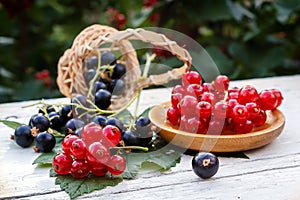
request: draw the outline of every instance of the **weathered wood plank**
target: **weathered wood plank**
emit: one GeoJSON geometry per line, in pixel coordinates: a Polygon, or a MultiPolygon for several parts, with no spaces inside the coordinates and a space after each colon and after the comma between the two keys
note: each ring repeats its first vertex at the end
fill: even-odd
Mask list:
{"type": "MultiPolygon", "coordinates": [[[[204,181],[195,176],[191,169],[190,156],[184,156],[181,163],[170,171],[161,174],[157,172],[141,174],[137,179],[126,181],[117,186],[83,196],[82,198],[108,199],[142,199],[170,199],[243,199],[300,199],[299,189],[300,181],[300,150],[299,146],[300,140],[299,134],[300,126],[299,119],[300,105],[300,75],[288,76],[238,81],[231,83],[238,86],[249,84],[255,85],[258,89],[269,88],[277,88],[281,90],[285,98],[283,104],[280,108],[286,116],[286,126],[282,134],[272,143],[263,148],[245,152],[252,159],[220,158],[220,169],[216,176],[209,180],[204,181]]],[[[8,137],[14,132],[0,123],[0,199],[14,198],[27,199],[69,199],[65,192],[60,192],[59,186],[54,185],[54,179],[48,177],[48,168],[38,168],[31,164],[37,155],[30,149],[22,149],[16,146],[8,137]]],[[[31,115],[37,112],[36,107],[21,109],[22,106],[31,104],[37,101],[23,102],[0,104],[0,120],[10,116],[12,120],[27,124],[31,115]]],[[[141,98],[140,111],[150,106],[170,100],[170,87],[152,90],[144,90],[141,98]]],[[[69,99],[61,99],[45,100],[50,103],[59,102],[67,102],[69,99]]]]}

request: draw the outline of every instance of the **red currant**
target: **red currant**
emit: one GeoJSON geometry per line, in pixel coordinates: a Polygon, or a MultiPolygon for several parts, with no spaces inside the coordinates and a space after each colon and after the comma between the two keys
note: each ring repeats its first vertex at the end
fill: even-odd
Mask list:
{"type": "Polygon", "coordinates": [[[180,117],[180,114],[177,108],[171,107],[169,107],[167,111],[167,119],[171,124],[175,126],[178,125],[180,117]]]}
{"type": "Polygon", "coordinates": [[[71,175],[76,178],[83,178],[87,176],[90,171],[90,166],[88,162],[88,161],[81,159],[77,160],[74,160],[71,167],[71,175]]]}
{"type": "Polygon", "coordinates": [[[107,125],[103,128],[102,132],[105,137],[109,140],[112,146],[117,146],[115,145],[119,144],[121,137],[121,133],[117,126],[111,125],[107,125]]]}
{"type": "Polygon", "coordinates": [[[212,104],[212,105],[215,104],[216,100],[215,95],[213,93],[209,92],[204,92],[201,97],[200,101],[206,101],[212,104]]]}
{"type": "Polygon", "coordinates": [[[200,98],[203,93],[203,89],[201,85],[197,84],[191,84],[187,87],[186,92],[187,90],[187,95],[193,96],[197,98],[197,99],[201,99],[200,98]]]}
{"type": "Polygon", "coordinates": [[[108,171],[105,165],[101,163],[95,162],[91,163],[90,162],[91,167],[90,171],[93,175],[101,177],[105,176],[108,171]]]}
{"type": "Polygon", "coordinates": [[[108,167],[107,168],[110,173],[114,175],[119,175],[123,173],[125,171],[126,167],[126,162],[125,158],[121,157],[123,156],[118,155],[115,155],[111,156],[108,163],[108,167]]]}
{"type": "Polygon", "coordinates": [[[215,91],[214,87],[212,83],[204,83],[202,84],[203,92],[214,92],[215,91]]]}
{"type": "Polygon", "coordinates": [[[213,83],[215,90],[220,91],[227,91],[229,86],[230,81],[228,77],[225,75],[220,75],[216,77],[213,83]]]}
{"type": "Polygon", "coordinates": [[[245,105],[246,103],[251,102],[258,102],[259,98],[258,92],[257,91],[254,86],[249,85],[245,85],[247,86],[242,87],[239,92],[238,102],[241,104],[245,105]]]}
{"type": "Polygon", "coordinates": [[[183,73],[182,82],[183,87],[187,88],[189,86],[187,85],[194,84],[200,84],[200,85],[202,84],[202,80],[201,76],[198,72],[194,71],[189,71],[184,74],[183,73]]]}
{"type": "Polygon", "coordinates": [[[196,98],[192,96],[184,96],[183,98],[178,105],[179,105],[180,113],[185,115],[192,116],[195,114],[195,110],[194,110],[198,102],[196,98]]]}
{"type": "Polygon", "coordinates": [[[73,141],[71,146],[70,149],[71,155],[72,155],[77,159],[82,159],[86,158],[86,153],[87,151],[86,146],[84,142],[80,137],[79,139],[77,139],[73,141]]]}
{"type": "Polygon", "coordinates": [[[87,147],[91,144],[96,141],[99,141],[104,138],[103,134],[102,133],[102,127],[100,125],[93,122],[91,122],[83,127],[81,132],[82,138],[85,143],[87,147]]]}
{"type": "Polygon", "coordinates": [[[180,93],[180,94],[184,94],[185,92],[185,88],[181,85],[175,85],[172,90],[171,94],[180,93]]]}
{"type": "Polygon", "coordinates": [[[221,135],[223,130],[224,130],[225,124],[225,119],[223,118],[224,119],[218,118],[220,119],[215,118],[211,118],[211,120],[209,122],[208,127],[207,134],[214,135],[221,135]]]}
{"type": "Polygon", "coordinates": [[[213,114],[216,119],[224,119],[227,117],[227,113],[228,107],[227,109],[227,104],[226,102],[222,102],[220,101],[218,102],[214,105],[213,114]]]}
{"type": "Polygon", "coordinates": [[[184,96],[180,93],[175,93],[171,95],[171,103],[173,107],[178,107],[178,103],[180,102],[183,97],[184,96]]]}
{"type": "Polygon", "coordinates": [[[277,103],[275,107],[277,108],[278,107],[282,104],[283,97],[281,91],[280,91],[277,89],[271,89],[271,90],[273,93],[277,98],[277,103]]]}
{"type": "Polygon", "coordinates": [[[260,103],[259,101],[261,109],[266,110],[272,110],[276,108],[277,104],[277,98],[275,94],[270,90],[264,90],[259,93],[260,103]]]}
{"type": "Polygon", "coordinates": [[[252,102],[249,103],[248,104],[247,102],[246,107],[249,113],[249,118],[250,120],[255,118],[259,116],[261,108],[260,110],[260,108],[256,103],[252,102]]]}
{"type": "Polygon", "coordinates": [[[266,113],[265,111],[261,109],[258,116],[256,118],[252,119],[251,120],[253,124],[254,125],[259,127],[260,126],[264,125],[266,121],[267,117],[266,113]]]}
{"type": "Polygon", "coordinates": [[[106,164],[108,162],[110,155],[109,149],[101,143],[99,142],[94,142],[89,146],[87,156],[88,161],[94,163],[99,163],[106,164]]]}
{"type": "Polygon", "coordinates": [[[205,101],[200,101],[196,106],[196,112],[198,112],[200,116],[200,118],[209,118],[211,116],[212,112],[212,106],[209,102],[205,101]]]}
{"type": "Polygon", "coordinates": [[[239,93],[237,92],[232,92],[228,93],[228,98],[231,99],[237,99],[238,101],[239,93]]]}
{"type": "Polygon", "coordinates": [[[68,154],[62,153],[58,153],[60,154],[55,155],[54,159],[53,157],[52,166],[53,168],[56,173],[61,175],[65,175],[69,173],[70,173],[71,168],[73,160],[71,156],[68,154]]]}
{"type": "Polygon", "coordinates": [[[237,100],[238,99],[229,99],[227,103],[227,117],[231,117],[233,108],[237,105],[239,104],[237,100]]]}
{"type": "Polygon", "coordinates": [[[80,138],[76,135],[72,135],[70,134],[68,135],[63,139],[62,144],[62,150],[67,154],[71,155],[71,153],[70,149],[73,141],[77,139],[78,139],[80,138]]]}
{"type": "Polygon", "coordinates": [[[253,130],[253,125],[252,121],[248,120],[244,121],[246,122],[240,123],[236,123],[234,124],[235,130],[238,132],[236,133],[242,134],[246,133],[251,132],[252,128],[253,130]]]}
{"type": "Polygon", "coordinates": [[[237,123],[245,123],[249,116],[249,113],[246,107],[246,106],[238,104],[239,105],[237,105],[233,108],[231,116],[234,122],[237,123]]]}
{"type": "Polygon", "coordinates": [[[188,119],[186,124],[185,125],[184,130],[190,133],[196,133],[201,134],[206,133],[207,129],[207,126],[206,121],[205,121],[202,119],[198,119],[194,117],[188,119]]]}

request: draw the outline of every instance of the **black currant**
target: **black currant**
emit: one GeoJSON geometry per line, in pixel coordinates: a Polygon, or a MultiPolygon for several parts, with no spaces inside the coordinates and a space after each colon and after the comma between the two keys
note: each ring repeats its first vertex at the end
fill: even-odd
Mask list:
{"type": "Polygon", "coordinates": [[[106,120],[105,125],[113,125],[117,127],[118,127],[118,128],[120,131],[121,133],[124,129],[124,125],[122,121],[116,118],[112,117],[110,118],[109,118],[106,120]]]}
{"type": "Polygon", "coordinates": [[[109,52],[105,52],[101,54],[101,66],[106,65],[112,65],[116,64],[116,57],[113,53],[109,52]]]}
{"type": "Polygon", "coordinates": [[[142,146],[140,138],[131,131],[130,130],[126,130],[126,131],[122,133],[122,139],[124,142],[126,146],[142,146]]]}
{"type": "Polygon", "coordinates": [[[214,154],[205,152],[199,152],[193,157],[192,162],[192,167],[195,174],[200,177],[204,179],[205,179],[209,178],[213,176],[217,173],[219,166],[219,161],[217,157],[214,154]]]}
{"type": "Polygon", "coordinates": [[[14,133],[14,137],[13,137],[15,142],[20,146],[24,148],[28,147],[33,143],[34,139],[34,138],[31,133],[31,127],[27,125],[22,125],[16,128],[14,133]]]}
{"type": "Polygon", "coordinates": [[[138,118],[135,123],[136,132],[137,132],[142,135],[148,135],[149,132],[151,132],[151,122],[149,118],[142,116],[138,118]]]}
{"type": "Polygon", "coordinates": [[[64,125],[68,120],[69,120],[73,118],[72,110],[72,106],[70,105],[66,105],[64,106],[60,109],[59,114],[63,122],[64,125]]]}
{"type": "Polygon", "coordinates": [[[70,119],[65,125],[64,130],[65,135],[73,134],[74,135],[76,130],[84,126],[84,122],[81,120],[73,118],[74,119],[70,119]]]}
{"type": "Polygon", "coordinates": [[[94,84],[94,88],[95,94],[98,90],[102,89],[107,90],[107,87],[105,83],[101,81],[96,81],[94,84]]]}
{"type": "Polygon", "coordinates": [[[117,63],[114,68],[113,70],[112,77],[110,78],[114,79],[118,79],[122,78],[125,74],[126,73],[126,69],[125,65],[121,64],[122,63],[117,63]]]}
{"type": "Polygon", "coordinates": [[[63,121],[59,114],[60,113],[54,112],[50,112],[48,115],[50,122],[50,128],[51,128],[58,131],[61,129],[64,124],[63,125],[63,121]]]}
{"type": "Polygon", "coordinates": [[[39,109],[38,112],[39,113],[44,114],[42,115],[46,114],[45,111],[48,113],[53,112],[55,112],[56,111],[54,107],[51,105],[46,105],[48,106],[39,109]]]}
{"type": "Polygon", "coordinates": [[[103,127],[107,124],[106,123],[107,118],[105,116],[101,115],[98,115],[94,117],[91,121],[92,122],[94,122],[98,124],[103,127]]]}
{"type": "Polygon", "coordinates": [[[51,152],[54,147],[55,147],[56,141],[55,136],[50,133],[46,131],[44,132],[39,133],[35,139],[35,151],[40,152],[51,152]]]}
{"type": "Polygon", "coordinates": [[[84,77],[86,85],[89,87],[89,84],[91,80],[95,77],[96,73],[97,72],[93,69],[89,69],[88,71],[84,73],[84,77]]]}
{"type": "Polygon", "coordinates": [[[89,60],[88,58],[87,64],[87,68],[90,69],[97,69],[98,65],[98,57],[96,56],[92,56],[89,60]]]}
{"type": "Polygon", "coordinates": [[[108,90],[114,95],[119,95],[123,94],[123,93],[125,90],[125,82],[121,79],[115,79],[111,81],[108,87],[108,90]]]}
{"type": "Polygon", "coordinates": [[[101,89],[97,91],[95,95],[95,105],[99,108],[104,110],[108,108],[110,106],[111,102],[111,93],[109,91],[102,89],[101,89]]]}
{"type": "Polygon", "coordinates": [[[37,128],[39,132],[43,132],[47,130],[48,130],[48,129],[50,126],[50,122],[48,118],[42,115],[38,115],[34,117],[31,122],[32,127],[33,127],[37,128]]]}

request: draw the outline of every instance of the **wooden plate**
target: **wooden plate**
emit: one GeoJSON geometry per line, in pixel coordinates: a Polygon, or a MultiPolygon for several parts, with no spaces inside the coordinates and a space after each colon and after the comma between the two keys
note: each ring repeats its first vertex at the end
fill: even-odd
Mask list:
{"type": "Polygon", "coordinates": [[[268,144],[281,134],[285,124],[285,118],[282,112],[278,110],[270,111],[267,112],[267,122],[262,126],[254,129],[252,132],[244,134],[216,135],[210,135],[189,133],[184,131],[178,130],[170,125],[166,120],[166,112],[171,103],[167,102],[154,107],[149,111],[149,117],[152,122],[156,126],[161,129],[159,135],[165,140],[171,143],[184,148],[200,151],[221,152],[235,152],[248,150],[258,148],[268,144]]]}

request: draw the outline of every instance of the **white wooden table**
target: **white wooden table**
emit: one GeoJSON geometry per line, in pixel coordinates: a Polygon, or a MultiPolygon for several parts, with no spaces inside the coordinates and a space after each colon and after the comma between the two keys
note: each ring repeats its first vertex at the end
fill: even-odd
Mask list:
{"type": "MultiPolygon", "coordinates": [[[[270,144],[262,148],[245,152],[251,159],[220,157],[220,167],[218,172],[212,179],[204,180],[197,177],[192,170],[191,163],[192,156],[183,155],[180,164],[166,172],[153,172],[143,173],[133,180],[126,180],[116,186],[111,187],[82,196],[77,199],[108,199],[112,200],[141,199],[224,199],[300,199],[300,120],[299,116],[300,110],[300,75],[237,81],[230,84],[239,86],[250,84],[259,89],[270,88],[278,88],[283,92],[284,100],[280,108],[286,118],[286,125],[281,135],[270,144]]],[[[31,164],[38,155],[30,148],[21,150],[9,137],[14,131],[0,123],[0,199],[69,199],[68,195],[54,183],[55,178],[49,178],[49,168],[40,168],[31,164]]],[[[10,116],[12,120],[27,123],[30,116],[36,112],[36,107],[20,108],[36,101],[23,102],[0,104],[0,120],[10,116]]],[[[163,89],[145,90],[142,95],[141,109],[170,100],[170,88],[163,89]]],[[[45,102],[66,102],[68,99],[53,99],[45,102]]]]}

